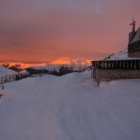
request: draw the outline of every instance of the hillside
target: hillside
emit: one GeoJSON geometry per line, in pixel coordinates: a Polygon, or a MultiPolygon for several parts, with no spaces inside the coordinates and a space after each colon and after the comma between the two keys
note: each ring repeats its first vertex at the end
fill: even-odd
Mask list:
{"type": "Polygon", "coordinates": [[[16,72],[12,70],[10,70],[0,65],[0,77],[4,76],[9,75],[15,74],[16,72]]]}
{"type": "Polygon", "coordinates": [[[4,95],[0,99],[0,136],[2,140],[136,140],[140,139],[140,132],[139,134],[140,126],[140,108],[139,110],[140,102],[140,87],[139,89],[140,80],[122,80],[114,81],[107,83],[101,83],[99,88],[96,87],[93,79],[90,79],[90,72],[87,71],[82,73],[74,73],[59,77],[50,75],[39,77],[23,79],[23,80],[16,82],[5,84],[5,90],[0,90],[0,94],[4,95]]]}

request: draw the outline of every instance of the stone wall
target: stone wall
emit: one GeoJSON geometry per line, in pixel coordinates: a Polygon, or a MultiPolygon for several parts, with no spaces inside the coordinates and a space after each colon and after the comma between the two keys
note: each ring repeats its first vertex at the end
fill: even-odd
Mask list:
{"type": "Polygon", "coordinates": [[[102,81],[108,81],[122,79],[140,79],[140,70],[119,70],[103,69],[97,69],[97,68],[95,69],[94,67],[93,72],[93,77],[96,81],[97,82],[97,86],[99,86],[99,83],[102,81]]]}
{"type": "Polygon", "coordinates": [[[92,61],[92,76],[97,82],[97,86],[99,86],[99,83],[102,81],[108,81],[120,79],[140,79],[140,59],[135,59],[131,60],[116,60],[104,61],[106,60],[102,61],[92,61]]]}

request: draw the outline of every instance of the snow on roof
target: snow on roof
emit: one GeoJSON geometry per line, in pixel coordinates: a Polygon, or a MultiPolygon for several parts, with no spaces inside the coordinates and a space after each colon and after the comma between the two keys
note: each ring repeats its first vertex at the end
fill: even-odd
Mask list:
{"type": "Polygon", "coordinates": [[[130,43],[136,42],[136,41],[140,40],[140,28],[139,26],[138,30],[137,30],[135,35],[130,43]]]}
{"type": "Polygon", "coordinates": [[[130,59],[128,60],[133,59],[140,59],[140,58],[138,58],[128,57],[128,48],[126,48],[126,49],[119,52],[115,54],[110,56],[111,57],[109,57],[104,60],[127,60],[130,59]]]}

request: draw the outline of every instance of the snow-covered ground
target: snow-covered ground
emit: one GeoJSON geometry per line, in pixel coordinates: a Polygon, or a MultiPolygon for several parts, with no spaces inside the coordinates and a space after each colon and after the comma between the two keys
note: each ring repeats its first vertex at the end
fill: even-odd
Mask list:
{"type": "Polygon", "coordinates": [[[0,77],[9,75],[16,74],[16,72],[8,69],[0,65],[0,77]]]}
{"type": "Polygon", "coordinates": [[[0,90],[0,93],[4,95],[0,99],[0,139],[3,140],[140,140],[140,90],[139,86],[140,84],[140,80],[137,79],[133,80],[122,80],[114,81],[107,83],[101,83],[99,88],[96,87],[93,79],[90,79],[90,72],[86,72],[82,73],[74,73],[66,75],[60,77],[49,75],[38,77],[24,79],[20,81],[11,83],[5,84],[5,90],[0,90]]]}

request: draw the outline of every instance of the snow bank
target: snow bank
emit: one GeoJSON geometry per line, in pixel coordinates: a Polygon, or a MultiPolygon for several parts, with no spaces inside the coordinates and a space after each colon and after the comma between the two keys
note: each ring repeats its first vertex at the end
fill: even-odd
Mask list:
{"type": "Polygon", "coordinates": [[[123,80],[113,81],[109,83],[101,83],[99,88],[95,87],[94,79],[90,79],[90,72],[87,71],[83,73],[74,73],[58,77],[50,75],[39,77],[24,79],[20,81],[11,83],[5,84],[5,92],[9,90],[13,93],[6,97],[0,104],[0,138],[3,140],[71,140],[136,140],[140,139],[140,132],[139,134],[140,126],[140,90],[139,86],[140,84],[140,80],[123,80]]]}
{"type": "Polygon", "coordinates": [[[8,69],[0,65],[0,77],[8,75],[16,74],[16,72],[8,69]]]}

